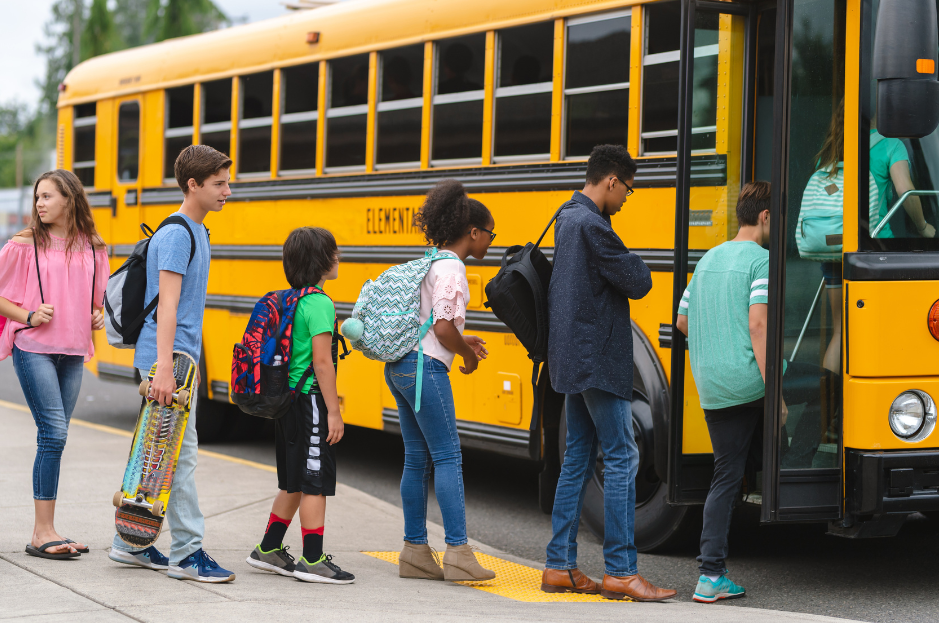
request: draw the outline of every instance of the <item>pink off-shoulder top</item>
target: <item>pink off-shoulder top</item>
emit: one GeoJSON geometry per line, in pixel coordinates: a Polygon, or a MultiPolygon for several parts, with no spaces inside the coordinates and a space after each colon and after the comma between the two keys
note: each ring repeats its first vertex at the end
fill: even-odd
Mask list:
{"type": "MultiPolygon", "coordinates": [[[[87,363],[94,354],[91,324],[93,261],[96,271],[94,278],[94,298],[96,308],[103,305],[104,293],[110,271],[107,252],[105,248],[94,250],[94,260],[90,245],[85,240],[75,244],[69,257],[66,252],[66,240],[51,235],[51,246],[39,252],[39,271],[45,303],[54,305],[53,319],[49,323],[14,334],[24,324],[8,319],[0,335],[0,361],[11,355],[14,344],[23,351],[50,354],[82,355],[87,363]]],[[[21,243],[10,240],[0,250],[0,296],[23,308],[33,311],[42,303],[32,241],[21,243]]]]}

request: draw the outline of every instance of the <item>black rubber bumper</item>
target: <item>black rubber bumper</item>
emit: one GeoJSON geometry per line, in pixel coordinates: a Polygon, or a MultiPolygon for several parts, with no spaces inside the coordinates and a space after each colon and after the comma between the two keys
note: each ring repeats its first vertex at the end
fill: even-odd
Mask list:
{"type": "Polygon", "coordinates": [[[866,451],[846,449],[846,511],[858,517],[873,515],[908,513],[919,511],[939,511],[939,456],[938,449],[910,451],[866,451]]]}

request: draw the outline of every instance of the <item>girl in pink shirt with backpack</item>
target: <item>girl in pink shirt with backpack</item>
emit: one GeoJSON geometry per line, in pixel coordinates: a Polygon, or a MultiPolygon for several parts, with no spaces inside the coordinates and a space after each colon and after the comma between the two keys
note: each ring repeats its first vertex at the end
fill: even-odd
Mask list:
{"type": "Polygon", "coordinates": [[[69,421],[80,391],[84,363],[94,355],[92,331],[104,328],[102,308],[109,267],[106,246],[96,230],[88,201],[81,183],[73,173],[59,169],[42,174],[35,183],[31,227],[20,232],[0,250],[0,315],[3,319],[0,335],[0,360],[12,355],[16,373],[38,429],[38,447],[33,469],[33,488],[35,520],[31,541],[26,547],[26,554],[50,559],[73,558],[89,550],[85,545],[62,537],[53,526],[61,457],[67,437],[69,421]]]}

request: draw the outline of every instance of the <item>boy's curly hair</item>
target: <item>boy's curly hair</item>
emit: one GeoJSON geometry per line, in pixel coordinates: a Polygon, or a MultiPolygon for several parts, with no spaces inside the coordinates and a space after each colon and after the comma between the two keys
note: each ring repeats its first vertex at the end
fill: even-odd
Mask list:
{"type": "Polygon", "coordinates": [[[461,183],[453,179],[440,180],[428,193],[424,203],[414,217],[414,222],[422,231],[428,243],[440,247],[452,244],[468,233],[468,227],[486,228],[492,221],[490,210],[480,202],[467,196],[466,191],[461,183]]]}

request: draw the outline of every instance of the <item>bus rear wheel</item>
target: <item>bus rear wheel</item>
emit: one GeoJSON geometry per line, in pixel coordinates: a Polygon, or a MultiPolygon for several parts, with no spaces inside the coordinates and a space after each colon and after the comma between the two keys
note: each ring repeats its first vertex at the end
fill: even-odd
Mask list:
{"type": "MultiPolygon", "coordinates": [[[[638,551],[649,552],[668,550],[692,542],[701,527],[700,507],[670,506],[668,502],[667,483],[660,480],[654,468],[653,424],[649,404],[636,393],[632,402],[632,415],[635,440],[638,446],[639,464],[635,484],[635,517],[634,540],[638,551]]],[[[598,538],[604,539],[604,469],[603,454],[599,451],[592,479],[586,492],[581,516],[587,526],[598,538]]],[[[564,456],[567,426],[563,410],[559,428],[559,457],[564,456]]]]}

